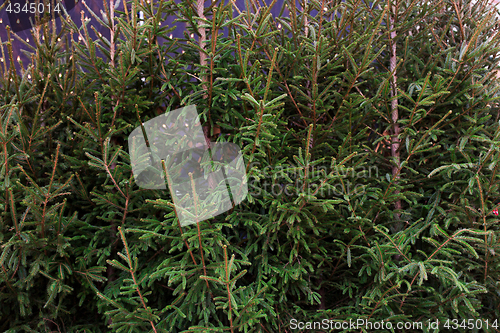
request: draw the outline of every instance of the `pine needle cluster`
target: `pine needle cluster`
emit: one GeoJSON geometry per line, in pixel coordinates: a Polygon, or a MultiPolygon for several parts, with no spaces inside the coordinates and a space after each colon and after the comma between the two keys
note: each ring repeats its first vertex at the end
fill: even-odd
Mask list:
{"type": "MultiPolygon", "coordinates": [[[[408,1],[319,0],[271,2],[267,6],[248,1],[243,9],[230,2],[158,1],[129,0],[123,12],[115,9],[115,3],[104,1],[102,13],[88,12],[108,33],[93,41],[88,33],[93,28],[83,17],[81,26],[67,18],[60,29],[50,20],[31,29],[36,46],[29,53],[31,61],[20,70],[0,62],[0,332],[297,332],[292,322],[328,322],[331,327],[350,321],[391,324],[391,332],[433,332],[430,323],[438,322],[441,330],[498,332],[500,313],[500,234],[498,211],[500,204],[500,124],[498,71],[500,40],[497,10],[484,0],[408,1]],[[139,188],[132,174],[127,138],[134,128],[161,113],[196,104],[202,122],[216,141],[237,143],[244,157],[249,191],[246,200],[227,213],[191,226],[180,226],[169,192],[139,188]],[[160,25],[168,16],[186,24],[185,38],[169,38],[174,28],[160,25]],[[422,328],[397,328],[397,323],[424,323],[422,328]],[[272,16],[270,9],[276,5],[289,15],[272,16]]],[[[9,40],[1,42],[1,57],[13,64],[12,45],[16,33],[9,31],[9,40]]],[[[365,326],[337,331],[372,331],[365,326]]],[[[324,326],[304,331],[329,332],[324,326]]]]}

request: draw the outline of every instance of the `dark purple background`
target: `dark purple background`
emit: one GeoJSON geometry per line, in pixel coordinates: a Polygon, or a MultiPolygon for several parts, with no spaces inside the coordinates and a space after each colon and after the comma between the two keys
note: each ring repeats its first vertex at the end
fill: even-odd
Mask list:
{"type": "MultiPolygon", "coordinates": [[[[26,68],[30,61],[26,55],[20,51],[24,49],[32,53],[33,51],[26,45],[14,36],[14,31],[17,30],[16,34],[30,45],[34,45],[29,21],[25,13],[17,14],[20,15],[25,15],[25,17],[20,19],[20,27],[15,21],[13,15],[6,12],[6,7],[0,11],[0,37],[3,44],[7,39],[7,33],[6,26],[9,25],[16,27],[11,29],[11,37],[13,49],[13,59],[18,71],[20,66],[16,59],[19,57],[23,63],[23,67],[26,68]],[[21,30],[24,26],[25,30],[21,30]],[[13,19],[14,22],[9,21],[13,19]]],[[[109,30],[101,25],[88,11],[83,4],[81,0],[62,0],[68,6],[65,7],[72,19],[78,27],[81,27],[81,11],[84,11],[86,17],[91,19],[88,28],[89,33],[92,39],[96,40],[97,38],[94,32],[90,27],[92,25],[99,32],[109,40],[109,30]]],[[[101,10],[104,10],[103,0],[86,0],[87,5],[101,18],[101,10]]],[[[185,23],[180,22],[176,22],[176,29],[172,32],[173,38],[184,38],[185,23]]],[[[271,13],[275,18],[278,17],[283,6],[284,0],[278,0],[271,9],[271,13]]],[[[2,45],[4,51],[0,50],[0,56],[8,67],[10,62],[6,45],[2,45]]],[[[164,16],[162,26],[172,26],[176,16],[164,16]]],[[[241,12],[245,11],[245,2],[251,4],[251,0],[234,0],[241,12]]],[[[61,25],[61,17],[54,19],[59,32],[61,25]]],[[[124,7],[123,0],[119,0],[120,3],[116,11],[123,11],[124,7]]],[[[286,8],[283,12],[283,16],[288,17],[290,12],[286,8]]],[[[233,17],[238,15],[237,9],[233,9],[233,17]]],[[[210,6],[210,0],[205,1],[205,7],[210,6]]],[[[3,71],[3,64],[0,58],[0,71],[3,71]]],[[[298,0],[296,0],[296,4],[297,8],[301,8],[298,0]]],[[[272,3],[272,0],[265,0],[268,5],[272,3]]],[[[311,15],[316,15],[317,11],[312,11],[311,15]]],[[[223,32],[227,37],[227,28],[223,32]]],[[[79,36],[75,33],[74,37],[76,40],[79,36]]],[[[159,38],[159,44],[164,43],[159,38]]],[[[9,0],[0,0],[1,3],[9,0]]],[[[11,0],[14,1],[26,1],[24,0],[11,0]]],[[[175,0],[178,3],[183,0],[175,0]]],[[[223,0],[226,3],[231,0],[223,0]]],[[[61,10],[61,16],[65,16],[61,10]]],[[[196,4],[196,0],[192,1],[196,4]]]]}

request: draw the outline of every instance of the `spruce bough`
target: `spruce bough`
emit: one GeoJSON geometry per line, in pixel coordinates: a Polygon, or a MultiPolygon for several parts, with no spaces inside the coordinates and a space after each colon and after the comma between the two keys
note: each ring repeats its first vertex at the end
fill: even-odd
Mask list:
{"type": "MultiPolygon", "coordinates": [[[[36,43],[28,69],[20,73],[14,67],[0,66],[0,330],[6,332],[290,332],[293,322],[362,321],[391,323],[393,332],[413,330],[396,328],[399,322],[423,322],[422,331],[435,331],[428,323],[439,321],[440,329],[470,332],[469,320],[486,332],[499,329],[498,239],[500,114],[498,110],[498,70],[500,37],[495,9],[485,1],[400,1],[391,2],[321,1],[282,2],[290,17],[272,17],[269,7],[238,8],[217,2],[201,10],[194,1],[127,2],[127,12],[115,11],[113,2],[100,14],[88,12],[110,31],[96,42],[89,38],[90,23],[79,27],[70,19],[59,31],[47,21],[32,31],[36,43]],[[166,112],[194,103],[206,128],[220,128],[219,141],[232,141],[242,148],[249,185],[248,199],[227,213],[195,225],[181,228],[168,191],[143,190],[134,183],[126,139],[132,130],[164,108],[166,112]],[[158,25],[171,15],[188,27],[184,39],[169,39],[172,28],[158,25]],[[138,24],[137,11],[144,11],[144,24],[138,24]]],[[[11,41],[1,41],[3,58],[13,62],[11,41]]]]}

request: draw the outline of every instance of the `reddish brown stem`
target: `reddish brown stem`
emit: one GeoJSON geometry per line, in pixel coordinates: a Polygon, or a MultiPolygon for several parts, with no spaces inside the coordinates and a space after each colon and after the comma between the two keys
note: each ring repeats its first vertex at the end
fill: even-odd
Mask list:
{"type": "MultiPolygon", "coordinates": [[[[394,164],[392,168],[392,174],[395,179],[399,179],[399,174],[400,154],[399,150],[400,144],[400,137],[399,139],[400,130],[398,122],[399,117],[398,112],[397,85],[396,66],[397,66],[396,45],[395,41],[396,33],[394,30],[394,22],[396,15],[397,9],[394,5],[392,8],[392,17],[389,13],[389,20],[390,40],[389,38],[390,46],[390,61],[391,83],[391,113],[393,126],[393,130],[391,144],[391,154],[394,164]]],[[[402,208],[401,200],[399,198],[395,203],[394,207],[396,212],[395,215],[397,222],[394,228],[394,232],[398,232],[402,227],[400,220],[400,212],[402,208]]],[[[397,190],[395,194],[400,193],[397,190]]]]}

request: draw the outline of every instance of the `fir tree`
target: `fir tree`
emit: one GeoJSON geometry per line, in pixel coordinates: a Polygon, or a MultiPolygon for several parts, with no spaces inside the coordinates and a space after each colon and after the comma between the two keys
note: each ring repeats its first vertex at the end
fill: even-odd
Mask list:
{"type": "MultiPolygon", "coordinates": [[[[215,1],[203,8],[201,1],[131,1],[123,12],[115,10],[115,3],[104,2],[103,13],[88,12],[110,32],[93,42],[88,33],[92,28],[84,19],[80,28],[68,18],[59,30],[50,22],[39,23],[31,32],[37,46],[30,53],[31,61],[20,74],[13,65],[12,41],[17,35],[9,30],[9,40],[2,42],[0,77],[0,330],[7,332],[285,332],[296,331],[291,322],[328,322],[331,328],[350,320],[392,325],[394,332],[434,331],[429,325],[438,321],[442,330],[468,332],[477,327],[487,332],[498,330],[499,306],[498,210],[500,203],[498,166],[500,135],[497,74],[500,46],[496,9],[486,1],[300,1],[271,2],[267,7],[248,2],[245,9],[215,1]],[[250,191],[245,201],[226,213],[194,225],[180,226],[169,192],[141,189],[132,175],[127,139],[132,130],[153,117],[187,105],[196,105],[204,126],[218,142],[233,142],[242,148],[250,191]],[[172,28],[159,25],[169,15],[188,25],[184,39],[170,39],[172,28]],[[289,17],[272,17],[270,7],[281,5],[290,12],[289,17]],[[422,322],[424,327],[400,328],[396,324],[422,322]],[[144,12],[143,24],[139,24],[138,11],[144,12]]],[[[367,323],[356,331],[373,331],[367,323]]],[[[328,332],[323,326],[309,331],[328,332]]]]}

